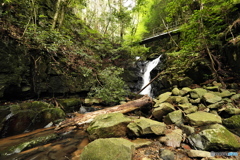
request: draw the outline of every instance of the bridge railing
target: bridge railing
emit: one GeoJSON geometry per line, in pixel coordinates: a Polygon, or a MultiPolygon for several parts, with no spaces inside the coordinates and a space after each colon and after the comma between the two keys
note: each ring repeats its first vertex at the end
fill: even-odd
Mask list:
{"type": "Polygon", "coordinates": [[[151,33],[152,34],[150,34],[143,39],[147,39],[164,33],[170,32],[177,29],[178,28],[184,23],[180,21],[176,21],[174,22],[173,22],[165,24],[165,26],[158,27],[153,29],[151,33]]]}

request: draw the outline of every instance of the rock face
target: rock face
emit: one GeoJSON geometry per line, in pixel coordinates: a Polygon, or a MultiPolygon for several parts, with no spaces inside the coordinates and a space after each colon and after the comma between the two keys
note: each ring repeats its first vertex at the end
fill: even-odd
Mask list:
{"type": "Polygon", "coordinates": [[[126,135],[127,127],[131,120],[130,118],[126,117],[121,113],[108,113],[110,114],[101,115],[97,116],[91,123],[87,130],[90,135],[90,139],[93,140],[99,138],[121,137],[123,137],[126,135]]]}
{"type": "Polygon", "coordinates": [[[132,159],[134,152],[134,144],[131,142],[125,139],[121,138],[110,138],[106,139],[98,139],[92,142],[85,147],[80,157],[80,160],[104,160],[132,160],[132,159]]]}

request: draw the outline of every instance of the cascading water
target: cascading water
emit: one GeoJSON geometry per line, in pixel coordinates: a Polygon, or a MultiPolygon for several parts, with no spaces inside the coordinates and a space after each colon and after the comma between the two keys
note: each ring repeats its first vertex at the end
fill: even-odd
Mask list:
{"type": "MultiPolygon", "coordinates": [[[[160,61],[161,55],[159,57],[155,59],[150,62],[147,63],[144,69],[144,74],[142,75],[143,83],[141,89],[142,89],[150,82],[151,78],[150,74],[153,69],[157,66],[160,61]]],[[[151,84],[147,86],[144,90],[139,93],[142,95],[147,95],[151,96],[151,84]]]]}

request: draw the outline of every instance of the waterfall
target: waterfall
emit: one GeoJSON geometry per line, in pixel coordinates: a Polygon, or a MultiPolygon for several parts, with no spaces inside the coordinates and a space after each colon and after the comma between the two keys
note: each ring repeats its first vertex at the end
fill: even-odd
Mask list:
{"type": "MultiPolygon", "coordinates": [[[[150,74],[153,69],[157,66],[160,61],[161,55],[159,57],[147,63],[144,69],[144,74],[142,75],[143,83],[141,89],[144,87],[150,82],[151,78],[150,74]]],[[[146,94],[150,96],[151,96],[151,84],[147,86],[144,90],[139,93],[142,95],[146,95],[146,94]]]]}

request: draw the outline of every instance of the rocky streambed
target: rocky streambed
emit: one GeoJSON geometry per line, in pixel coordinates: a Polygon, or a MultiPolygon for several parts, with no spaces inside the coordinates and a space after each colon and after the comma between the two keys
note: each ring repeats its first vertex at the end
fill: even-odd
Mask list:
{"type": "MultiPolygon", "coordinates": [[[[110,113],[97,116],[91,123],[82,126],[68,134],[58,135],[50,128],[39,133],[46,133],[45,137],[51,135],[49,139],[45,139],[44,143],[34,143],[18,152],[10,154],[6,139],[0,139],[1,148],[5,146],[1,153],[1,158],[8,159],[41,159],[84,159],[100,160],[104,159],[109,160],[115,159],[124,160],[130,159],[139,160],[161,160],[203,159],[208,160],[227,159],[240,160],[240,128],[240,95],[235,89],[221,89],[221,84],[213,82],[213,84],[206,86],[191,88],[186,87],[182,88],[175,87],[171,92],[167,92],[160,95],[154,99],[154,103],[150,110],[138,110],[127,114],[117,113],[110,113]]],[[[13,141],[19,139],[19,137],[7,137],[13,141]]],[[[36,135],[31,132],[26,134],[30,137],[36,135]]],[[[13,146],[17,146],[16,142],[13,146]]]]}

